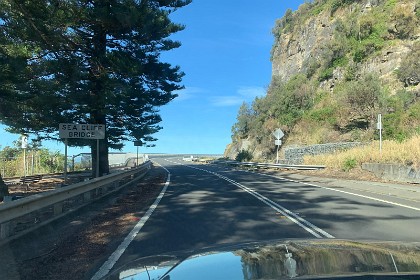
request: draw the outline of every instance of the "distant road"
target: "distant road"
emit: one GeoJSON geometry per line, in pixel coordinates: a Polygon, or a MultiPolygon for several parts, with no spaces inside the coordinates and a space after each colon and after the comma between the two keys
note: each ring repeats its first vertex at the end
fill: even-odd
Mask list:
{"type": "Polygon", "coordinates": [[[281,239],[334,238],[360,240],[382,240],[419,241],[420,223],[420,206],[418,202],[411,202],[393,197],[385,197],[378,194],[356,192],[343,186],[334,189],[324,188],[256,173],[226,169],[220,166],[187,163],[178,158],[167,158],[159,157],[154,159],[171,173],[169,185],[158,206],[119,260],[117,266],[139,257],[174,251],[201,249],[205,247],[232,243],[281,239]]]}

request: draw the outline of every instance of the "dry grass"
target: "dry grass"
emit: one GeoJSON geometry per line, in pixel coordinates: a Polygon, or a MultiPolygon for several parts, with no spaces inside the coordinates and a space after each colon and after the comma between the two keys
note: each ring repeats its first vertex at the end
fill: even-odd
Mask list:
{"type": "Polygon", "coordinates": [[[337,152],[333,154],[313,156],[305,156],[304,160],[305,164],[320,164],[325,165],[329,168],[334,169],[350,169],[365,162],[376,163],[392,163],[412,165],[420,169],[420,135],[417,135],[408,140],[400,143],[395,141],[383,141],[382,150],[382,155],[379,150],[379,141],[375,141],[368,145],[351,149],[346,151],[337,152]]]}

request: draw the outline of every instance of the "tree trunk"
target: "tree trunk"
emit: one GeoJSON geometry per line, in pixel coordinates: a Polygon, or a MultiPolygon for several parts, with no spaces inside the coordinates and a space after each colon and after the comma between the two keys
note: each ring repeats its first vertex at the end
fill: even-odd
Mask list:
{"type": "Polygon", "coordinates": [[[9,195],[8,188],[8,187],[4,182],[0,173],[0,201],[3,201],[4,196],[5,196],[9,195]]]}
{"type": "MultiPolygon", "coordinates": [[[[101,24],[99,24],[93,27],[94,32],[93,39],[92,37],[93,48],[91,76],[92,88],[92,108],[94,108],[91,114],[91,120],[93,124],[102,124],[106,126],[106,117],[103,112],[107,102],[104,98],[105,94],[104,93],[107,89],[106,85],[108,80],[106,68],[106,58],[107,36],[107,32],[101,24]]],[[[93,142],[91,147],[92,157],[92,169],[93,177],[96,177],[97,171],[99,169],[99,177],[109,173],[108,154],[108,146],[107,133],[105,133],[105,139],[99,140],[99,166],[97,166],[97,159],[98,155],[97,150],[97,141],[93,142]]],[[[105,11],[109,12],[110,5],[108,1],[95,1],[94,6],[101,14],[105,11]]]]}
{"type": "Polygon", "coordinates": [[[108,151],[108,147],[107,138],[99,140],[99,168],[97,165],[97,140],[92,140],[91,150],[92,156],[92,177],[96,177],[96,171],[98,167],[99,169],[99,177],[109,173],[109,168],[108,151]]]}

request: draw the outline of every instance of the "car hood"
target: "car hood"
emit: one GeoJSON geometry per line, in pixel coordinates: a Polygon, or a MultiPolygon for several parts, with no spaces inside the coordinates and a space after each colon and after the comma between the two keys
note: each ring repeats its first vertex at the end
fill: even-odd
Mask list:
{"type": "Polygon", "coordinates": [[[293,278],[302,279],[322,279],[341,276],[345,280],[348,275],[357,279],[362,276],[366,279],[383,279],[377,276],[393,275],[393,279],[420,279],[420,243],[394,242],[363,242],[331,239],[329,240],[294,240],[239,244],[215,248],[209,248],[194,252],[188,251],[142,258],[125,265],[109,274],[105,279],[167,280],[210,279],[289,279],[293,278]],[[366,278],[366,275],[375,275],[376,278],[366,278]]]}

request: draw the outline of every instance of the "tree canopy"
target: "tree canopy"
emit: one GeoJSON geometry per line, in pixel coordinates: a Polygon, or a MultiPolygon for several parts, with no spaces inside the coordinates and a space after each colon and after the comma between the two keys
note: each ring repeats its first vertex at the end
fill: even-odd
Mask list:
{"type": "MultiPolygon", "coordinates": [[[[0,78],[2,82],[0,86],[0,122],[8,126],[13,133],[33,133],[44,139],[57,137],[58,123],[89,123],[106,125],[106,139],[100,142],[100,174],[108,172],[108,147],[118,149],[123,148],[123,141],[141,140],[146,143],[155,140],[151,135],[162,128],[157,124],[161,121],[157,108],[169,102],[176,97],[175,91],[183,88],[180,84],[183,74],[178,66],[173,66],[160,60],[160,53],[179,47],[180,43],[169,38],[171,34],[183,30],[184,26],[171,22],[170,14],[191,2],[191,0],[41,0],[34,1],[12,0],[3,0],[0,4],[0,78]]],[[[91,145],[95,163],[96,145],[75,139],[70,145],[91,145]]]]}

